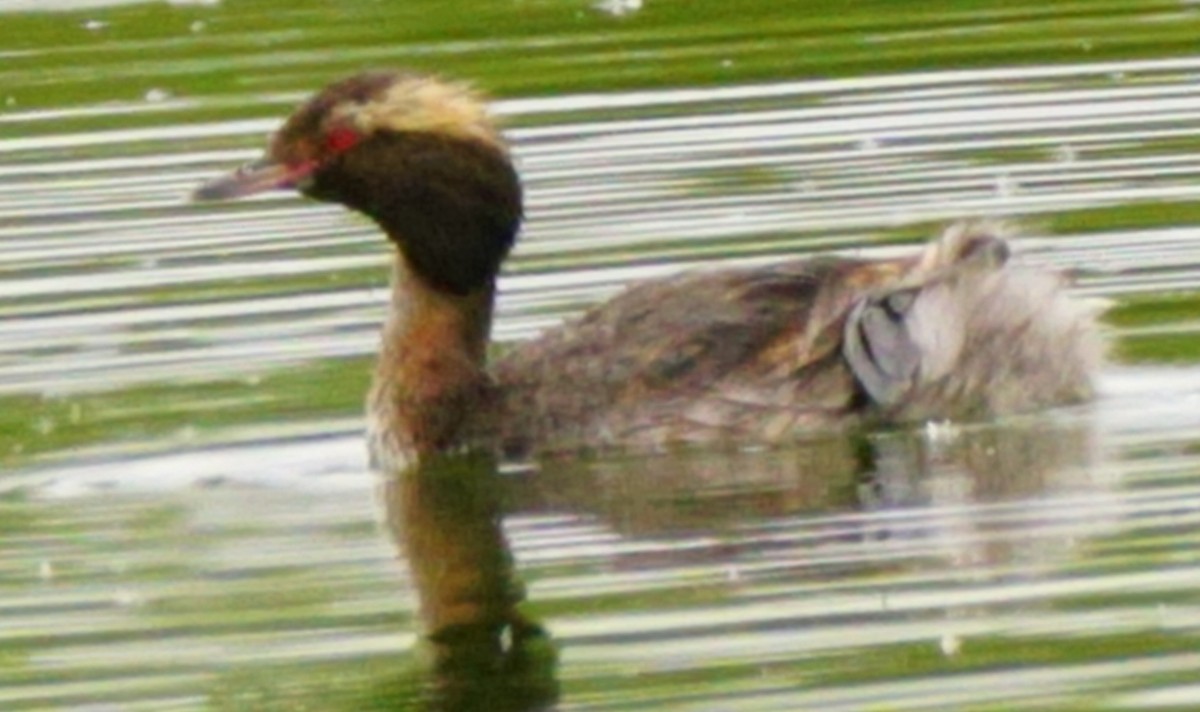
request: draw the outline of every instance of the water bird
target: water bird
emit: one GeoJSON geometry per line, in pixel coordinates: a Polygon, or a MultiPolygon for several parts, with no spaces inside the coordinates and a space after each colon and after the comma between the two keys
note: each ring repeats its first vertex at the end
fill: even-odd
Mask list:
{"type": "Polygon", "coordinates": [[[1063,276],[1019,263],[997,226],[983,222],[958,222],[909,255],[879,260],[830,255],[750,268],[699,270],[637,284],[580,317],[510,349],[490,366],[487,358],[498,272],[514,244],[523,216],[522,187],[507,144],[479,94],[466,84],[409,71],[370,71],[335,81],[301,105],[273,136],[262,159],[197,189],[196,200],[231,199],[270,189],[289,189],[360,212],[375,221],[394,246],[390,304],[367,408],[374,466],[392,472],[463,449],[498,447],[513,456],[619,447],[661,447],[690,442],[779,442],[819,430],[871,423],[1006,415],[1087,399],[1105,351],[1094,308],[1069,294],[1063,276]]]}

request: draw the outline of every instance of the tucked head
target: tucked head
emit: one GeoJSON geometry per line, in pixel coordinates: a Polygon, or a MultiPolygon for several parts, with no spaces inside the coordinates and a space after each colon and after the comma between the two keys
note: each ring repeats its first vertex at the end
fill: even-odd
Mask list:
{"type": "Polygon", "coordinates": [[[207,183],[194,193],[195,200],[225,200],[273,189],[293,189],[313,198],[343,204],[375,219],[404,253],[414,271],[433,286],[455,293],[466,293],[490,283],[512,245],[522,216],[521,188],[503,139],[490,119],[484,103],[468,86],[408,72],[366,72],[335,82],[301,105],[273,136],[263,157],[230,175],[207,183]]]}

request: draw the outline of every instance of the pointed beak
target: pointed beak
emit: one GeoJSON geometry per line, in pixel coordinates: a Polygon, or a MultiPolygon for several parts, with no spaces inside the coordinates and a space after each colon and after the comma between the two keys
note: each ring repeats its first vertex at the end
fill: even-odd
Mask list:
{"type": "Polygon", "coordinates": [[[311,176],[316,167],[315,163],[311,162],[295,165],[283,164],[265,158],[245,165],[231,174],[214,179],[200,186],[192,195],[192,201],[199,202],[230,200],[270,190],[281,189],[295,189],[311,176]]]}

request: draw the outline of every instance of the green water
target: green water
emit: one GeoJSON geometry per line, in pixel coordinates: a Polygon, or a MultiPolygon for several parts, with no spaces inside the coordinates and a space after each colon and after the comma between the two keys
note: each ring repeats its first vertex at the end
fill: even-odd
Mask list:
{"type": "Polygon", "coordinates": [[[1200,568],[1194,523],[1200,507],[1199,251],[1195,239],[1200,113],[1194,82],[1200,9],[1181,2],[728,2],[648,0],[623,12],[567,0],[332,2],[224,1],[0,13],[0,639],[0,710],[404,710],[436,705],[433,679],[450,679],[486,709],[858,710],[1197,709],[1200,568]],[[961,430],[882,433],[864,443],[816,442],[771,452],[716,451],[558,463],[506,475],[500,494],[525,612],[546,630],[506,652],[506,667],[435,677],[416,620],[413,584],[382,530],[361,441],[361,406],[386,289],[385,249],[369,224],[291,198],[217,207],[186,204],[190,188],[254,155],[277,119],[324,82],[368,66],[407,66],[470,79],[500,100],[531,199],[527,230],[502,282],[498,350],[656,270],[914,243],[955,215],[984,213],[1023,219],[1030,258],[1077,272],[1081,294],[1109,300],[1115,355],[1096,406],[961,430]]]}
{"type": "MultiPolygon", "coordinates": [[[[255,92],[303,91],[366,65],[402,65],[471,78],[498,95],[523,96],[598,90],[731,84],[736,82],[1174,56],[1190,52],[1200,19],[1178,2],[1067,2],[1044,5],[992,1],[925,4],[886,0],[874,2],[652,2],[625,17],[606,14],[590,2],[558,1],[345,2],[336,6],[315,2],[144,3],[110,10],[5,15],[5,90],[26,107],[57,107],[140,98],[144,92],[165,82],[180,96],[214,96],[255,92]],[[108,23],[90,32],[85,23],[108,23]]],[[[252,105],[223,107],[220,118],[257,114],[252,105]]]]}

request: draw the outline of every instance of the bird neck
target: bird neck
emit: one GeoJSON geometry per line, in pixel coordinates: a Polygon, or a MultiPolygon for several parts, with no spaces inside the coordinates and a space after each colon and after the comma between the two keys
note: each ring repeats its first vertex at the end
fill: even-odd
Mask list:
{"type": "Polygon", "coordinates": [[[412,269],[403,251],[396,249],[393,264],[390,305],[391,309],[386,328],[389,337],[400,340],[410,355],[408,363],[412,365],[422,364],[427,360],[431,362],[463,361],[478,369],[486,366],[486,353],[491,327],[495,289],[494,278],[466,294],[456,294],[434,286],[412,269]]]}
{"type": "Polygon", "coordinates": [[[374,430],[375,455],[410,465],[435,455],[475,444],[480,434],[476,417],[489,396],[491,383],[485,367],[495,293],[494,278],[466,294],[455,294],[433,286],[414,270],[402,250],[395,250],[390,309],[383,331],[383,343],[368,404],[374,430]]]}

